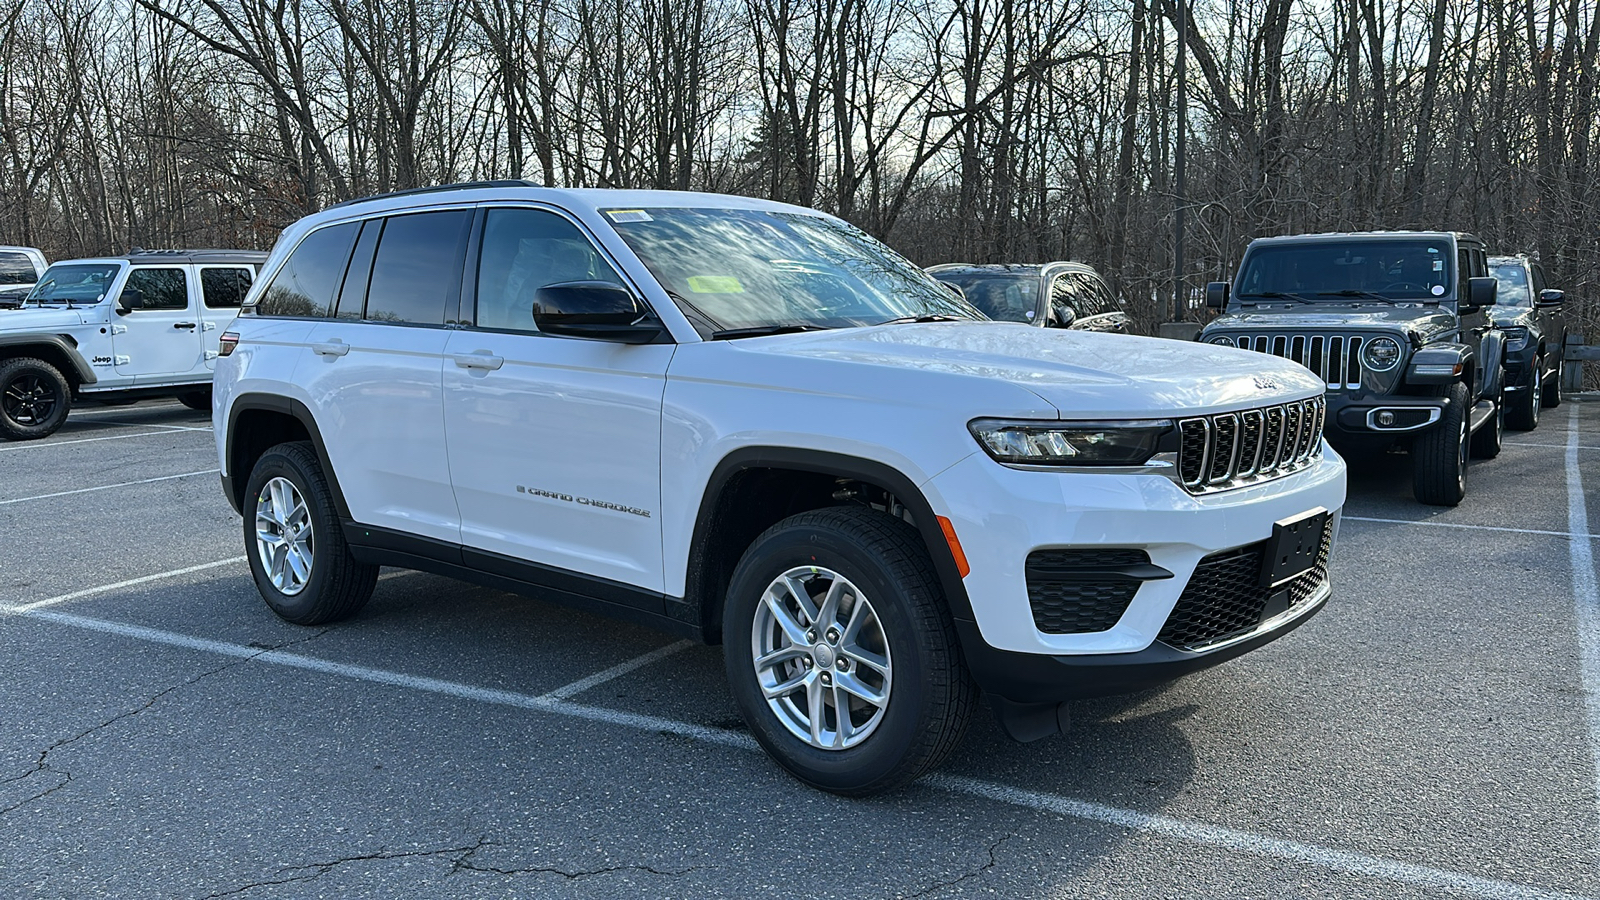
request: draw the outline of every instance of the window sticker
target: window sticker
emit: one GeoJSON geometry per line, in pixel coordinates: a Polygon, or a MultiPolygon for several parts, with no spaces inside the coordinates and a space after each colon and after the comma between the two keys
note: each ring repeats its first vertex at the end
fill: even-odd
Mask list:
{"type": "Polygon", "coordinates": [[[715,294],[726,293],[743,293],[744,289],[738,278],[732,276],[710,275],[688,276],[687,281],[689,289],[695,293],[715,294]]]}
{"type": "Polygon", "coordinates": [[[1435,259],[1433,262],[1433,271],[1440,272],[1444,271],[1444,263],[1443,259],[1435,259]]]}
{"type": "Polygon", "coordinates": [[[1436,296],[1441,296],[1446,292],[1446,288],[1442,285],[1434,285],[1431,289],[1432,294],[1436,296]]]}
{"type": "Polygon", "coordinates": [[[648,222],[653,221],[652,217],[643,210],[610,210],[605,212],[613,223],[625,223],[648,222]]]}

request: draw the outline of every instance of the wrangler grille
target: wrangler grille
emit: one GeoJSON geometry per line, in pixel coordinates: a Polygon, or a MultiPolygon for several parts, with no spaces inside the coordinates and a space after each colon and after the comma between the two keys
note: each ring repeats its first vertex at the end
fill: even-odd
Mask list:
{"type": "Polygon", "coordinates": [[[1275,406],[1180,420],[1179,473],[1183,486],[1193,494],[1223,490],[1288,474],[1306,466],[1319,455],[1326,411],[1324,398],[1320,397],[1275,406]]]}
{"type": "MultiPolygon", "coordinates": [[[[1260,586],[1259,579],[1262,567],[1265,542],[1207,556],[1199,563],[1158,637],[1162,642],[1184,650],[1199,650],[1252,632],[1261,624],[1262,616],[1273,589],[1260,586]]],[[[1310,600],[1327,581],[1333,529],[1331,521],[1324,529],[1319,555],[1313,568],[1287,584],[1290,610],[1310,600]]]]}
{"type": "Polygon", "coordinates": [[[1251,334],[1247,335],[1220,335],[1216,337],[1225,346],[1233,346],[1269,354],[1297,362],[1319,376],[1331,391],[1360,388],[1362,369],[1360,350],[1368,338],[1358,335],[1329,335],[1251,334]]]}

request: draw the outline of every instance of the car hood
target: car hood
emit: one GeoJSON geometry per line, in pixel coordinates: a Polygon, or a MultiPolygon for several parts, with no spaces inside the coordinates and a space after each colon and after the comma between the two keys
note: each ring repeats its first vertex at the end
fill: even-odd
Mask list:
{"type": "Polygon", "coordinates": [[[1490,323],[1498,327],[1519,326],[1528,327],[1536,325],[1538,320],[1534,310],[1528,307],[1508,306],[1494,306],[1487,309],[1488,318],[1490,323]]]}
{"type": "Polygon", "coordinates": [[[83,309],[49,308],[30,308],[21,309],[0,309],[0,334],[16,331],[33,331],[82,325],[85,321],[84,314],[88,311],[83,309]]]}
{"type": "Polygon", "coordinates": [[[1018,323],[980,322],[889,325],[737,340],[742,351],[775,357],[770,364],[751,367],[753,371],[786,372],[795,364],[830,363],[852,384],[907,384],[903,376],[920,373],[933,402],[953,402],[964,393],[955,382],[979,380],[1024,389],[1056,408],[1063,418],[1120,417],[1165,417],[1248,407],[1320,394],[1324,389],[1319,379],[1300,365],[1261,354],[1177,340],[1031,327],[1018,323]],[[868,368],[897,373],[891,381],[860,370],[868,368]]]}
{"type": "Polygon", "coordinates": [[[1451,310],[1437,305],[1375,306],[1336,305],[1327,304],[1330,308],[1311,311],[1301,307],[1286,309],[1247,309],[1220,316],[1205,328],[1207,334],[1222,330],[1301,331],[1386,330],[1400,331],[1426,339],[1443,332],[1457,329],[1457,318],[1451,310]]]}

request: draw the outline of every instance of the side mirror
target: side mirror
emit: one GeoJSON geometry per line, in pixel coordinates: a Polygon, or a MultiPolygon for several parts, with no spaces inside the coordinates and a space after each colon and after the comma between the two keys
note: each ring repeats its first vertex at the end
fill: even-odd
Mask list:
{"type": "Polygon", "coordinates": [[[614,283],[599,281],[575,281],[548,285],[539,289],[534,297],[532,315],[536,327],[542,332],[558,335],[604,339],[624,343],[642,344],[652,342],[666,332],[660,321],[646,318],[649,314],[626,289],[614,283]]]}
{"type": "Polygon", "coordinates": [[[1557,289],[1545,289],[1540,292],[1536,306],[1539,308],[1552,308],[1561,306],[1564,302],[1564,291],[1557,289]]]}
{"type": "Polygon", "coordinates": [[[1231,287],[1228,282],[1209,282],[1205,289],[1206,306],[1212,310],[1224,310],[1230,295],[1231,287]]]}
{"type": "Polygon", "coordinates": [[[1054,321],[1050,323],[1050,327],[1061,328],[1070,328],[1077,318],[1076,312],[1074,308],[1064,303],[1052,303],[1051,308],[1054,321]]]}
{"type": "Polygon", "coordinates": [[[966,297],[963,289],[955,283],[936,280],[940,285],[960,299],[965,300],[966,297]]]}
{"type": "Polygon", "coordinates": [[[144,302],[142,291],[136,288],[124,288],[118,298],[117,305],[118,314],[123,314],[144,308],[144,302]]]}
{"type": "Polygon", "coordinates": [[[1497,300],[1498,280],[1492,277],[1474,277],[1469,279],[1468,304],[1474,307],[1484,307],[1496,305],[1497,300]]]}

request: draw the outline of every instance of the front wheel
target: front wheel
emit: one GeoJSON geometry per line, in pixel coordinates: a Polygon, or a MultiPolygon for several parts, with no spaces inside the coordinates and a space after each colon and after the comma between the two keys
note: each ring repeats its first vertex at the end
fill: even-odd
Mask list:
{"type": "Polygon", "coordinates": [[[9,360],[0,365],[0,435],[15,441],[39,439],[51,435],[63,425],[71,408],[72,397],[70,384],[56,367],[39,359],[22,357],[9,360]]]}
{"type": "Polygon", "coordinates": [[[916,530],[903,521],[870,509],[832,508],[799,514],[781,521],[755,540],[732,575],[724,615],[725,663],[732,693],[750,730],[766,751],[795,777],[821,790],[860,797],[902,786],[938,766],[958,744],[977,700],[933,566],[916,530]]]}
{"type": "Polygon", "coordinates": [[[339,525],[332,493],[312,446],[305,441],[275,445],[263,454],[253,468],[247,484],[243,522],[248,561],[258,589],[268,606],[283,619],[301,625],[323,624],[352,616],[371,598],[379,567],[357,562],[350,554],[339,525]]]}
{"type": "Polygon", "coordinates": [[[1558,359],[1555,371],[1551,378],[1546,380],[1540,397],[1543,408],[1554,408],[1559,407],[1561,400],[1561,388],[1563,380],[1565,363],[1564,354],[1562,358],[1558,359]]]}
{"type": "Polygon", "coordinates": [[[1493,398],[1494,408],[1493,415],[1471,436],[1471,457],[1478,459],[1492,459],[1498,456],[1503,446],[1503,438],[1507,413],[1503,392],[1500,396],[1493,398]]]}
{"type": "Polygon", "coordinates": [[[1449,401],[1436,428],[1417,436],[1412,445],[1413,487],[1416,500],[1427,505],[1457,506],[1464,497],[1470,433],[1469,393],[1465,385],[1457,382],[1447,388],[1443,394],[1449,401]]]}

